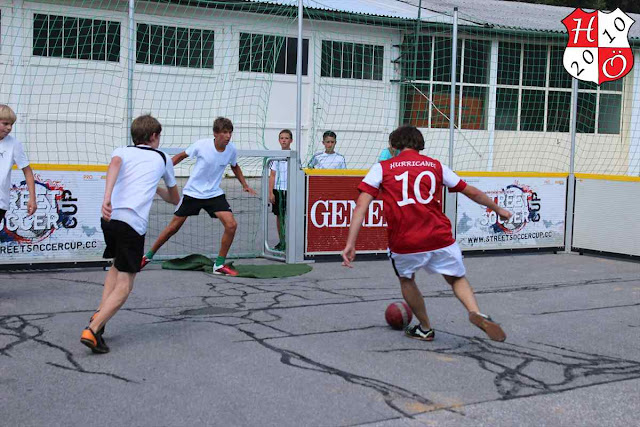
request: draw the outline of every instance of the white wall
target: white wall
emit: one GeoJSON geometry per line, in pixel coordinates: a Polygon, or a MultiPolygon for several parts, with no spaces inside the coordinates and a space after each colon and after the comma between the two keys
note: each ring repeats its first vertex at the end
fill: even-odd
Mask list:
{"type": "MultiPolygon", "coordinates": [[[[1,0],[3,33],[0,67],[3,71],[1,93],[4,102],[11,102],[11,93],[21,93],[17,102],[19,121],[16,134],[24,141],[31,161],[43,163],[106,163],[113,148],[128,143],[127,101],[128,21],[125,2],[109,2],[110,10],[71,6],[92,4],[85,2],[44,3],[26,2],[18,12],[23,18],[8,31],[7,23],[15,9],[8,7],[12,2],[1,0]],[[32,56],[33,13],[93,18],[117,21],[121,23],[120,58],[118,63],[32,56]],[[22,85],[10,78],[10,52],[19,51],[22,85]]],[[[150,112],[164,124],[161,145],[184,148],[196,139],[212,136],[212,119],[220,115],[231,117],[235,125],[234,142],[240,149],[279,149],[277,134],[283,128],[295,129],[296,75],[238,72],[238,45],[240,32],[297,37],[297,24],[293,18],[223,12],[153,3],[136,2],[136,21],[142,23],[215,30],[215,56],[214,69],[198,69],[136,64],[133,82],[134,116],[150,112]]],[[[308,145],[320,142],[316,135],[330,128],[339,133],[340,147],[354,168],[358,164],[368,167],[386,144],[386,137],[396,123],[399,103],[397,86],[388,82],[396,76],[391,61],[391,45],[399,43],[399,33],[380,31],[361,26],[316,25],[305,22],[304,37],[309,39],[308,75],[303,77],[302,141],[295,141],[293,146],[301,150],[303,159],[315,150],[308,145]],[[383,82],[320,78],[320,46],[328,31],[343,31],[342,41],[385,45],[383,82]],[[341,105],[339,115],[331,108],[335,102],[341,105]],[[329,112],[320,118],[316,113],[321,109],[329,112]]]]}
{"type": "Polygon", "coordinates": [[[311,149],[307,156],[307,161],[314,152],[323,151],[322,134],[329,129],[337,134],[336,151],[344,155],[349,169],[368,169],[377,159],[380,153],[388,144],[388,135],[397,125],[399,120],[400,86],[392,81],[399,79],[400,70],[391,62],[400,55],[396,48],[401,42],[401,33],[394,29],[371,28],[363,25],[341,24],[323,22],[311,24],[315,35],[315,57],[316,67],[313,104],[313,127],[308,143],[311,149]],[[323,40],[371,45],[384,46],[383,76],[381,81],[320,77],[321,45],[323,40]]]}
{"type": "Polygon", "coordinates": [[[585,249],[631,255],[640,256],[640,227],[637,213],[640,208],[640,181],[617,181],[586,179],[576,179],[576,185],[574,227],[572,247],[579,249],[585,249]]]}
{"type": "MultiPolygon", "coordinates": [[[[128,24],[125,1],[106,1],[111,10],[69,6],[99,4],[106,2],[30,2],[0,0],[2,15],[2,36],[0,40],[1,102],[10,102],[20,115],[14,131],[25,143],[32,162],[77,163],[105,163],[114,147],[126,144],[128,139],[127,94],[128,24]],[[32,56],[32,16],[33,12],[114,20],[121,22],[120,62],[115,63],[32,56]]],[[[134,116],[149,112],[157,116],[164,125],[162,145],[185,147],[196,139],[211,136],[212,119],[219,115],[230,116],[236,127],[234,141],[240,149],[270,148],[278,150],[277,135],[282,128],[295,129],[295,76],[237,72],[239,32],[261,33],[296,37],[297,27],[295,18],[216,11],[155,3],[137,2],[137,21],[151,24],[172,25],[215,30],[216,56],[214,70],[205,70],[136,64],[134,78],[134,116]]],[[[305,160],[321,149],[321,134],[330,129],[338,134],[337,150],[346,156],[349,168],[368,168],[387,144],[388,135],[399,122],[400,86],[392,81],[399,78],[399,70],[391,61],[397,58],[401,35],[397,29],[305,20],[304,37],[310,40],[308,75],[303,78],[302,140],[293,142],[305,160]],[[385,48],[383,81],[327,78],[320,76],[321,40],[381,45],[385,48]]],[[[568,133],[500,132],[461,130],[456,132],[454,169],[465,170],[567,171],[570,139],[568,133]]],[[[628,78],[624,93],[622,130],[619,135],[577,135],[576,172],[623,174],[638,171],[638,142],[629,143],[639,124],[638,102],[633,102],[635,78],[628,78]]],[[[448,129],[422,129],[427,143],[427,153],[448,163],[448,129]]],[[[487,114],[495,114],[495,109],[490,107],[487,114]]]]}

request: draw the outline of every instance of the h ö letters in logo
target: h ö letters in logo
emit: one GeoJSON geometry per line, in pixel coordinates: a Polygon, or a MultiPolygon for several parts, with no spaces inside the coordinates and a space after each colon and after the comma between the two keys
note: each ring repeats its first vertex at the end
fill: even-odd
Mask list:
{"type": "Polygon", "coordinates": [[[619,79],[629,73],[633,66],[633,54],[628,39],[628,31],[635,21],[623,12],[619,8],[609,14],[600,11],[586,12],[578,8],[562,20],[568,31],[569,36],[563,59],[563,64],[568,73],[579,80],[593,82],[598,84],[619,79]]]}

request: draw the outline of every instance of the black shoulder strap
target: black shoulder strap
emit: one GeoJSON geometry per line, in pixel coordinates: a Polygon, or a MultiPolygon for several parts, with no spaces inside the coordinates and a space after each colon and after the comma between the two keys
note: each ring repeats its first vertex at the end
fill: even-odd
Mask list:
{"type": "Polygon", "coordinates": [[[145,150],[149,150],[157,153],[161,156],[165,165],[166,168],[167,161],[165,153],[162,152],[162,151],[154,149],[154,148],[143,146],[129,146],[131,147],[145,150]]]}

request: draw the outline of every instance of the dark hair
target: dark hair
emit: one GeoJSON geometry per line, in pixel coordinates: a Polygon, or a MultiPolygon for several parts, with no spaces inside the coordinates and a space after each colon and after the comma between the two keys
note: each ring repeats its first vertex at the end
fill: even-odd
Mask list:
{"type": "Polygon", "coordinates": [[[144,144],[149,142],[153,134],[161,134],[162,128],[160,122],[149,114],[145,114],[134,119],[131,125],[131,134],[134,144],[137,145],[144,144]]]}
{"type": "Polygon", "coordinates": [[[424,138],[421,132],[416,127],[408,125],[403,125],[394,130],[389,136],[389,142],[392,147],[396,149],[401,150],[408,148],[420,151],[424,149],[424,138]]]}
{"type": "Polygon", "coordinates": [[[234,128],[232,123],[230,119],[223,117],[218,117],[214,120],[213,127],[213,132],[216,133],[227,130],[227,131],[232,132],[233,132],[234,128]]]}
{"type": "Polygon", "coordinates": [[[323,135],[323,142],[326,137],[334,137],[332,138],[337,139],[336,133],[332,131],[328,130],[329,131],[325,131],[323,135]]]}
{"type": "Polygon", "coordinates": [[[287,129],[284,129],[279,132],[279,136],[284,133],[288,134],[291,139],[293,140],[293,136],[291,130],[287,129]]]}

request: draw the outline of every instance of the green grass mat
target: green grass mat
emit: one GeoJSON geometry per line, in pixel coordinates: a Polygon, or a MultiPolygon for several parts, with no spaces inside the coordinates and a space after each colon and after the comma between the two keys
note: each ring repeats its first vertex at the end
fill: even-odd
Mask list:
{"type": "MultiPolygon", "coordinates": [[[[260,265],[242,264],[234,265],[234,263],[227,263],[240,273],[235,277],[256,278],[279,278],[296,276],[305,274],[312,270],[311,266],[307,264],[276,264],[260,265]]],[[[206,256],[198,254],[193,254],[185,257],[162,262],[162,268],[170,270],[180,270],[203,271],[212,273],[214,262],[206,256]]]]}

